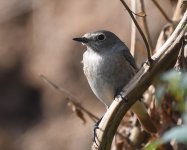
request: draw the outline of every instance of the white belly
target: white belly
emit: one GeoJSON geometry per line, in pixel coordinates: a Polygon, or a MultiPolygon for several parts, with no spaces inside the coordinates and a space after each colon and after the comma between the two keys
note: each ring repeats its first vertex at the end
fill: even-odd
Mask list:
{"type": "Polygon", "coordinates": [[[96,53],[94,52],[88,52],[86,51],[83,56],[83,69],[86,76],[89,84],[92,90],[99,100],[103,102],[105,105],[109,106],[112,102],[114,98],[115,91],[114,89],[107,81],[104,74],[103,73],[104,70],[100,68],[104,65],[105,65],[102,57],[96,53]]]}

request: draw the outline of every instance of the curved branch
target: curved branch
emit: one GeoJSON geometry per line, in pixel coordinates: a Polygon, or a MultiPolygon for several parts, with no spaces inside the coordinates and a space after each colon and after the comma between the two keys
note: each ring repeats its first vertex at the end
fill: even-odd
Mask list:
{"type": "MultiPolygon", "coordinates": [[[[182,19],[175,30],[171,36],[162,47],[158,50],[156,54],[153,55],[152,59],[153,59],[155,63],[151,67],[145,63],[141,69],[139,71],[129,83],[129,84],[122,89],[126,92],[121,92],[121,94],[126,101],[123,100],[119,98],[116,98],[111,105],[108,110],[105,114],[99,125],[99,130],[97,130],[97,146],[94,142],[92,148],[94,150],[98,149],[99,150],[110,150],[112,141],[115,133],[116,133],[118,127],[123,117],[132,105],[140,98],[143,93],[149,86],[152,82],[155,77],[164,71],[171,68],[175,63],[180,49],[181,48],[181,44],[182,38],[187,29],[187,11],[186,11],[182,19]]],[[[116,96],[119,97],[121,96],[116,96]]]]}

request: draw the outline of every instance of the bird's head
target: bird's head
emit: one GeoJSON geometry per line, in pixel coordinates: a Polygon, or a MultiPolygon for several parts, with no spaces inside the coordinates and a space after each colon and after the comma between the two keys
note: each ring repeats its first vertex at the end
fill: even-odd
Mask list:
{"type": "Polygon", "coordinates": [[[99,53],[108,52],[114,51],[114,50],[123,45],[123,42],[113,33],[109,31],[104,30],[100,30],[102,31],[99,31],[87,33],[84,36],[76,38],[73,38],[73,40],[80,42],[82,42],[83,45],[85,45],[90,49],[94,51],[99,53]]]}

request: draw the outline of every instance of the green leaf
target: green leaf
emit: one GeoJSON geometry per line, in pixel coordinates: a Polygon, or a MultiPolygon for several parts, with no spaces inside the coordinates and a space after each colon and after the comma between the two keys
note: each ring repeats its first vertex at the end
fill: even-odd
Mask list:
{"type": "Polygon", "coordinates": [[[144,149],[145,150],[156,150],[159,145],[160,145],[160,142],[157,140],[156,140],[152,142],[147,145],[144,149]]]}

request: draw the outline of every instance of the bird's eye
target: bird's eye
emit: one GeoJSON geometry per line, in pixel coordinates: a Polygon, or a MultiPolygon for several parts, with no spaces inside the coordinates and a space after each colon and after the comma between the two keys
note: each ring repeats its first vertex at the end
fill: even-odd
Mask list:
{"type": "Polygon", "coordinates": [[[97,36],[97,39],[100,41],[102,41],[106,39],[105,35],[103,34],[101,34],[97,36]]]}

